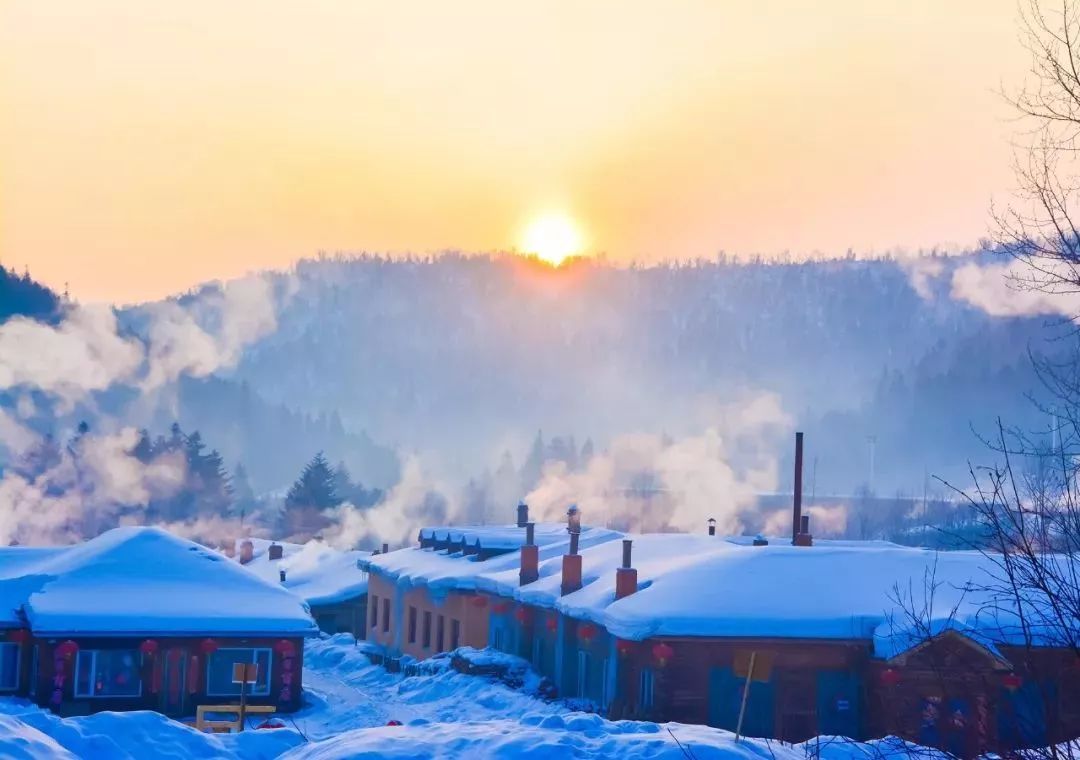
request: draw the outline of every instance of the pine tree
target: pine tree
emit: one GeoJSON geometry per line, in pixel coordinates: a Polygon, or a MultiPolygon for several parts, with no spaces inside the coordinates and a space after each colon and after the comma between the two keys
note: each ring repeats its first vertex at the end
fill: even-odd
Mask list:
{"type": "Polygon", "coordinates": [[[320,450],[305,467],[299,478],[293,484],[286,497],[286,509],[311,507],[321,510],[329,509],[340,504],[341,500],[334,487],[335,475],[323,454],[320,450]]]}
{"type": "Polygon", "coordinates": [[[538,431],[529,454],[524,463],[521,472],[521,484],[523,489],[527,491],[532,489],[539,481],[542,474],[545,457],[545,448],[542,435],[542,431],[538,431]]]}

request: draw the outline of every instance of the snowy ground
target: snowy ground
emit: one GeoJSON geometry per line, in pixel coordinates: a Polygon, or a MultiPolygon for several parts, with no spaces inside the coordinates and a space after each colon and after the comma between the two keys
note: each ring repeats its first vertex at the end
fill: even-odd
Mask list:
{"type": "Polygon", "coordinates": [[[16,760],[54,758],[178,760],[184,758],[323,760],[346,758],[548,758],[693,759],[802,760],[809,754],[828,760],[848,760],[902,753],[901,748],[885,744],[857,744],[844,740],[793,746],[755,740],[736,742],[730,733],[707,727],[627,721],[612,722],[529,696],[527,687],[515,690],[501,683],[444,668],[433,673],[408,677],[372,665],[347,634],[310,642],[306,647],[304,676],[308,705],[290,718],[285,729],[248,731],[232,736],[207,736],[152,712],[106,713],[64,720],[19,699],[0,699],[0,757],[16,760]],[[405,725],[387,726],[392,719],[405,725]]]}

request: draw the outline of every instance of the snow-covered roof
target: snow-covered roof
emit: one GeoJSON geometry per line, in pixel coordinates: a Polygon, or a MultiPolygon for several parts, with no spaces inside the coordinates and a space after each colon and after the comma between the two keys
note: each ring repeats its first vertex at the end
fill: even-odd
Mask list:
{"type": "Polygon", "coordinates": [[[368,574],[358,566],[358,562],[370,556],[370,552],[356,550],[350,551],[337,551],[321,541],[313,540],[304,545],[285,542],[277,542],[282,548],[282,559],[269,560],[269,547],[273,542],[263,539],[249,539],[253,545],[253,559],[243,566],[270,583],[279,584],[313,606],[333,604],[357,597],[367,592],[368,574]],[[280,578],[280,570],[286,570],[286,580],[282,585],[280,578]]]}
{"type": "MultiPolygon", "coordinates": [[[[458,551],[450,553],[446,550],[412,547],[372,556],[362,561],[361,565],[404,586],[424,585],[435,595],[451,590],[481,590],[499,593],[493,578],[501,573],[513,575],[513,585],[502,589],[503,595],[511,595],[517,584],[517,574],[520,564],[520,552],[514,551],[481,560],[475,554],[463,555],[458,551]]],[[[565,524],[559,524],[557,531],[548,524],[536,526],[540,562],[561,556],[568,551],[569,539],[565,524]],[[542,534],[546,543],[540,544],[542,534]]],[[[622,534],[608,529],[583,526],[579,539],[581,549],[620,539],[622,534]]],[[[513,531],[519,532],[522,540],[517,545],[524,543],[525,529],[514,526],[513,531]]],[[[473,528],[455,528],[467,535],[473,528]]]]}
{"type": "Polygon", "coordinates": [[[872,641],[876,656],[889,659],[913,645],[912,625],[935,633],[949,628],[967,636],[996,656],[996,643],[1019,643],[1020,631],[985,588],[993,583],[994,562],[978,552],[938,552],[877,541],[817,541],[813,547],[796,547],[782,539],[771,540],[768,546],[752,546],[752,539],[680,534],[628,535],[633,541],[632,565],[638,572],[638,592],[617,601],[614,597],[616,572],[622,561],[621,533],[591,527],[581,533],[582,589],[561,596],[561,556],[567,551],[566,537],[540,547],[539,580],[519,586],[519,551],[484,560],[430,549],[406,549],[371,558],[372,569],[405,585],[427,585],[435,594],[451,589],[485,591],[600,624],[618,637],[634,640],[663,636],[804,638],[872,641]]]}
{"type": "Polygon", "coordinates": [[[6,606],[17,601],[33,631],[40,635],[86,634],[109,635],[308,635],[318,632],[305,603],[287,591],[257,577],[213,551],[158,528],[128,527],[114,529],[84,543],[43,553],[34,561],[17,558],[18,571],[6,573],[0,569],[0,600],[6,606]]]}

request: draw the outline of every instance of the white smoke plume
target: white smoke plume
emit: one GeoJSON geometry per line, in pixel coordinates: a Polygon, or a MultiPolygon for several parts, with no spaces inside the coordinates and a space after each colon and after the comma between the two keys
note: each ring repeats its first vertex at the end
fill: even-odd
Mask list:
{"type": "MultiPolygon", "coordinates": [[[[142,510],[153,499],[170,495],[185,481],[185,467],[182,456],[145,463],[132,454],[139,435],[133,428],[119,429],[113,420],[99,419],[95,427],[108,432],[82,436],[75,442],[78,452],[37,435],[24,422],[37,412],[30,391],[56,401],[61,414],[115,384],[139,388],[145,396],[184,376],[202,377],[235,365],[247,345],[274,330],[280,301],[292,293],[277,289],[268,277],[253,276],[208,289],[184,302],[171,301],[140,308],[146,331],[142,338],[122,333],[113,310],[105,306],[69,306],[57,326],[17,317],[0,325],[0,392],[8,391],[17,400],[13,410],[0,410],[0,451],[6,451],[10,462],[0,479],[0,543],[61,543],[91,535],[118,524],[143,522],[142,510]],[[20,459],[35,451],[50,452],[50,461],[31,467],[18,467],[20,459]]],[[[168,526],[185,535],[226,535],[237,531],[195,522],[168,526]]]]}
{"type": "Polygon", "coordinates": [[[772,442],[792,424],[774,394],[760,394],[743,403],[722,407],[716,424],[699,435],[671,441],[653,434],[623,435],[614,440],[606,453],[596,455],[582,472],[568,472],[561,463],[547,468],[539,485],[526,497],[532,511],[545,521],[561,521],[570,503],[579,505],[585,522],[644,532],[671,530],[700,530],[708,518],[716,519],[719,531],[733,534],[742,528],[741,514],[754,507],[758,492],[776,490],[778,483],[778,466],[772,442]]]}
{"type": "Polygon", "coordinates": [[[400,480],[376,506],[361,510],[348,503],[338,507],[331,516],[333,524],[323,535],[332,547],[345,550],[361,545],[378,545],[387,543],[396,548],[414,543],[421,526],[454,523],[462,518],[461,502],[453,497],[448,498],[440,494],[452,494],[453,490],[438,482],[426,471],[417,455],[409,455],[403,461],[400,480]]]}
{"type": "Polygon", "coordinates": [[[930,256],[911,256],[898,259],[899,264],[907,273],[911,286],[920,297],[925,300],[932,300],[934,296],[933,287],[935,280],[941,276],[946,266],[942,258],[930,256]]]}
{"type": "Polygon", "coordinates": [[[1050,282],[1048,289],[1040,288],[1040,283],[1032,280],[1027,266],[1019,262],[1005,264],[978,265],[973,263],[963,265],[952,274],[952,297],[967,302],[994,316],[1023,316],[1058,315],[1069,317],[1080,315],[1080,293],[1064,287],[1056,287],[1050,282]]]}

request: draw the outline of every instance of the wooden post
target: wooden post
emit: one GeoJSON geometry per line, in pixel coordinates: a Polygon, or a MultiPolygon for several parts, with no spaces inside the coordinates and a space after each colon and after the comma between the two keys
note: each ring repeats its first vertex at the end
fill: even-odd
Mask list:
{"type": "Polygon", "coordinates": [[[241,683],[239,721],[239,731],[242,732],[245,727],[245,723],[247,679],[245,678],[241,683]]]}
{"type": "Polygon", "coordinates": [[[756,651],[752,651],[750,656],[749,665],[744,687],[737,724],[736,733],[736,741],[739,741],[752,681],[756,657],[756,651]]]}

